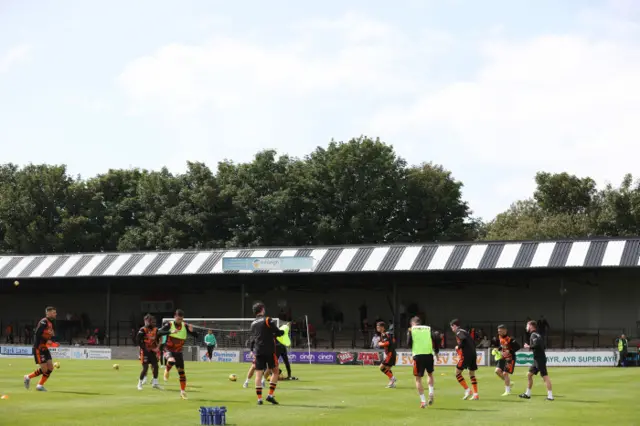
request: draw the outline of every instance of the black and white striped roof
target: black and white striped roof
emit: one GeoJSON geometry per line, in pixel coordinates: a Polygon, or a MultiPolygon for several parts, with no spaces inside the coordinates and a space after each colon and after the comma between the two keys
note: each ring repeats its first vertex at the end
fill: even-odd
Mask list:
{"type": "MultiPolygon", "coordinates": [[[[307,272],[322,273],[419,271],[494,270],[509,269],[607,267],[638,267],[640,259],[640,239],[623,240],[560,241],[542,242],[489,242],[377,246],[360,246],[202,251],[74,254],[19,256],[0,256],[0,279],[30,278],[190,275],[201,275],[239,272],[222,270],[222,257],[278,257],[293,256],[314,258],[315,269],[311,270],[293,270],[284,272],[303,273],[307,272]]],[[[283,271],[241,271],[248,273],[277,273],[283,271]]]]}

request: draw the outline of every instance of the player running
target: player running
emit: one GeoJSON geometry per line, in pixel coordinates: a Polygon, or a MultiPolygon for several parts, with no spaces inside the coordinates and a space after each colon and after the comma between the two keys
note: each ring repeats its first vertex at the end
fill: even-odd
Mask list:
{"type": "Polygon", "coordinates": [[[411,318],[411,327],[408,331],[408,346],[411,347],[413,360],[413,372],[415,379],[416,386],[421,402],[420,408],[425,408],[428,404],[424,394],[423,378],[425,370],[428,376],[428,385],[429,389],[428,406],[433,404],[434,400],[434,379],[433,375],[434,369],[434,353],[437,358],[439,351],[438,342],[440,337],[438,332],[433,332],[429,326],[421,325],[421,320],[418,316],[411,318]]]}
{"type": "Polygon", "coordinates": [[[527,349],[531,349],[533,353],[533,365],[529,368],[528,377],[528,386],[525,392],[519,395],[519,398],[530,399],[531,395],[531,391],[533,384],[533,377],[539,373],[545,382],[547,390],[547,396],[546,400],[553,401],[554,399],[552,392],[552,384],[547,372],[547,361],[545,349],[544,339],[537,331],[537,323],[534,321],[529,321],[526,326],[526,330],[530,335],[530,343],[523,346],[527,349]]]}
{"type": "Polygon", "coordinates": [[[456,378],[460,384],[465,390],[463,401],[471,397],[471,400],[479,400],[477,379],[475,374],[477,370],[477,356],[475,344],[467,331],[461,328],[459,320],[455,319],[450,322],[451,330],[455,333],[457,343],[456,350],[459,356],[459,360],[455,370],[456,378]],[[468,369],[473,390],[473,396],[470,390],[462,374],[465,369],[468,369]]]}
{"type": "Polygon", "coordinates": [[[45,309],[45,318],[40,320],[36,329],[34,337],[34,342],[32,351],[34,356],[35,362],[38,366],[36,370],[30,374],[24,376],[24,385],[26,389],[30,389],[30,382],[34,377],[42,376],[36,388],[37,391],[46,391],[44,385],[49,378],[53,371],[53,363],[51,355],[47,345],[55,335],[53,321],[55,321],[57,316],[57,311],[55,307],[50,306],[45,309]]]}
{"type": "MultiPolygon", "coordinates": [[[[269,317],[265,317],[265,305],[261,302],[256,302],[253,306],[253,311],[257,318],[251,323],[251,333],[253,337],[255,358],[256,379],[255,380],[256,393],[258,400],[258,405],[263,405],[262,392],[262,379],[266,369],[270,369],[274,373],[278,371],[278,360],[276,356],[276,349],[275,345],[276,337],[284,335],[284,331],[280,330],[277,326],[276,321],[269,317]]],[[[272,404],[278,404],[274,396],[278,380],[278,374],[271,374],[269,393],[266,400],[272,404]]]]}
{"type": "Polygon", "coordinates": [[[386,331],[386,324],[381,321],[376,324],[376,330],[380,335],[380,339],[378,343],[379,347],[384,349],[384,358],[379,370],[389,378],[389,382],[386,388],[396,388],[396,384],[397,380],[393,374],[392,369],[396,364],[397,356],[395,338],[386,331]]]}
{"type": "Polygon", "coordinates": [[[507,396],[511,394],[511,377],[514,373],[516,358],[516,352],[520,349],[520,345],[513,338],[509,336],[505,325],[498,325],[498,340],[501,353],[501,357],[497,363],[496,374],[505,382],[505,391],[501,396],[507,396]]]}
{"type": "Polygon", "coordinates": [[[140,328],[137,334],[137,338],[140,348],[140,358],[142,367],[137,388],[138,390],[142,390],[145,383],[149,367],[151,365],[153,377],[152,382],[152,388],[160,389],[158,382],[158,372],[159,368],[158,361],[158,342],[159,338],[158,334],[158,330],[155,324],[155,319],[150,313],[144,316],[144,326],[140,328]]]}
{"type": "Polygon", "coordinates": [[[168,381],[169,377],[169,373],[174,364],[178,372],[182,399],[187,399],[186,392],[186,379],[184,359],[182,350],[188,335],[196,336],[192,326],[184,322],[184,312],[180,309],[175,311],[174,320],[165,322],[162,327],[158,331],[158,336],[167,336],[164,355],[166,363],[164,376],[164,380],[168,381]]]}

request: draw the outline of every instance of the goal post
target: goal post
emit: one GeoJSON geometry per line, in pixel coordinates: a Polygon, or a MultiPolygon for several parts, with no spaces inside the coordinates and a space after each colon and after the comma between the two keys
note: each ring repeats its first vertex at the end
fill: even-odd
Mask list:
{"type": "MultiPolygon", "coordinates": [[[[218,348],[245,350],[250,349],[251,335],[250,327],[255,318],[184,318],[183,321],[194,328],[194,331],[198,334],[197,339],[189,335],[186,342],[187,346],[204,346],[204,338],[210,329],[216,339],[218,348]]],[[[163,318],[162,323],[175,320],[173,318],[163,318]]],[[[277,326],[280,327],[282,323],[279,319],[273,318],[276,322],[277,326]]]]}

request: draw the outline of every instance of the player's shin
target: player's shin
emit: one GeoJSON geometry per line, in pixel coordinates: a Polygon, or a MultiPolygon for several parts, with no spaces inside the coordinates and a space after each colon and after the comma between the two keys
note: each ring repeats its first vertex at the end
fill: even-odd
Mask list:
{"type": "Polygon", "coordinates": [[[43,386],[47,381],[52,373],[52,371],[46,370],[48,371],[43,371],[42,376],[39,381],[38,386],[43,386]]]}
{"type": "Polygon", "coordinates": [[[159,368],[158,364],[154,364],[152,367],[152,369],[153,379],[157,381],[159,374],[159,368]]]}
{"type": "Polygon", "coordinates": [[[434,394],[434,379],[433,374],[428,374],[428,380],[429,394],[431,398],[434,394]]]}
{"type": "Polygon", "coordinates": [[[501,371],[503,370],[497,369],[496,368],[495,372],[498,377],[503,380],[505,380],[505,376],[503,372],[501,371]]]}
{"type": "Polygon", "coordinates": [[[471,382],[474,395],[478,396],[478,384],[477,379],[475,375],[474,375],[470,377],[471,381],[471,382]]]}
{"type": "Polygon", "coordinates": [[[186,391],[186,385],[187,381],[186,376],[184,369],[178,369],[179,378],[180,386],[182,392],[186,391]]]}
{"type": "Polygon", "coordinates": [[[38,367],[35,371],[28,375],[28,378],[31,379],[32,379],[39,376],[43,374],[42,368],[38,367]]]}
{"type": "Polygon", "coordinates": [[[141,383],[144,380],[148,372],[148,364],[143,364],[142,371],[141,371],[139,379],[141,383]]]}
{"type": "Polygon", "coordinates": [[[470,389],[469,388],[466,382],[466,381],[462,375],[461,372],[456,372],[456,378],[460,385],[466,390],[470,389]]]}

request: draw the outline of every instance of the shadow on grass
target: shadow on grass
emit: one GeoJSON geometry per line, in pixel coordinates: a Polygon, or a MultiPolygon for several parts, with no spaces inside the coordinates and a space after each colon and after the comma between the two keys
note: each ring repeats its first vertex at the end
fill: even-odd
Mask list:
{"type": "Polygon", "coordinates": [[[246,400],[220,400],[201,398],[189,398],[188,401],[196,401],[205,403],[209,404],[206,406],[213,406],[225,404],[238,403],[245,403],[248,401],[246,400]]]}
{"type": "Polygon", "coordinates": [[[432,407],[434,408],[430,408],[430,409],[446,411],[451,411],[470,412],[497,412],[500,410],[488,409],[464,408],[456,408],[436,407],[432,407]]]}
{"type": "Polygon", "coordinates": [[[286,404],[281,404],[285,407],[296,407],[301,408],[322,409],[343,409],[348,408],[343,406],[329,405],[316,405],[294,404],[290,404],[284,403],[286,404]]]}
{"type": "Polygon", "coordinates": [[[97,396],[113,396],[116,394],[108,393],[101,393],[91,392],[71,391],[64,391],[58,390],[53,392],[53,393],[57,393],[70,394],[76,395],[97,396]]]}

